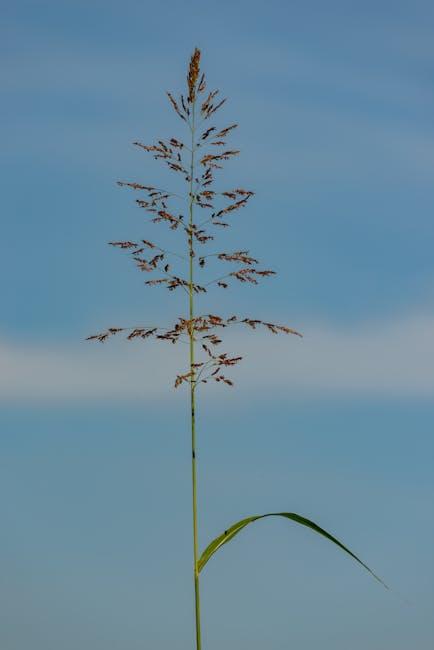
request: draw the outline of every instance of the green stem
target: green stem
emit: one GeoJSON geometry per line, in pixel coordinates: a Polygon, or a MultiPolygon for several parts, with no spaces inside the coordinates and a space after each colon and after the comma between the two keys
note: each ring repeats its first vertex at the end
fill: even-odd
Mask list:
{"type": "Polygon", "coordinates": [[[190,183],[189,210],[189,313],[190,326],[189,328],[190,368],[191,427],[192,474],[192,500],[193,522],[193,543],[194,565],[195,611],[196,637],[196,650],[201,650],[200,600],[200,592],[198,562],[198,527],[197,504],[197,482],[196,457],[195,400],[196,372],[194,365],[195,361],[195,333],[193,321],[194,317],[194,292],[193,288],[194,276],[194,268],[193,264],[194,256],[193,234],[192,229],[194,223],[193,214],[194,197],[193,192],[194,161],[195,139],[195,100],[192,105],[191,146],[190,183]]]}

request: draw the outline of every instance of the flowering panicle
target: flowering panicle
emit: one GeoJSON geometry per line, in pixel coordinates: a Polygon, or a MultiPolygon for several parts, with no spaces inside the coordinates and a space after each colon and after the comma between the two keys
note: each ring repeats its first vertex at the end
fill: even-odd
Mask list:
{"type": "MultiPolygon", "coordinates": [[[[206,91],[205,75],[200,70],[201,52],[196,47],[190,60],[187,76],[187,92],[176,98],[171,92],[166,93],[175,112],[187,125],[191,136],[191,146],[182,139],[172,136],[147,145],[137,141],[133,144],[183,177],[187,189],[182,196],[166,189],[134,181],[119,181],[117,185],[131,189],[138,194],[136,205],[148,214],[150,223],[166,225],[169,230],[185,233],[184,253],[174,253],[146,239],[135,241],[114,241],[109,244],[124,251],[139,270],[146,274],[145,285],[163,287],[171,291],[180,290],[193,295],[207,293],[214,287],[226,289],[235,281],[256,286],[261,280],[276,274],[273,270],[261,268],[258,259],[247,250],[209,252],[205,250],[215,239],[218,228],[228,228],[237,212],[246,206],[254,195],[253,191],[238,187],[226,189],[215,188],[215,175],[225,163],[239,155],[240,151],[227,146],[227,140],[238,126],[235,122],[221,128],[211,124],[201,131],[197,131],[197,120],[206,121],[217,113],[227,100],[219,98],[219,90],[206,91]],[[233,267],[218,277],[207,277],[210,259],[233,267]],[[200,221],[188,217],[190,207],[192,216],[196,207],[201,211],[200,221]],[[184,210],[179,211],[179,202],[184,203],[184,210]],[[192,274],[188,273],[191,260],[192,274]],[[201,271],[202,278],[196,279],[201,271]]],[[[297,331],[289,327],[258,319],[234,316],[227,319],[215,315],[207,314],[193,317],[179,317],[173,326],[166,328],[155,327],[111,328],[88,338],[102,342],[115,335],[125,333],[127,340],[152,338],[173,343],[189,339],[198,344],[205,358],[192,361],[188,372],[176,375],[175,387],[189,382],[194,388],[200,383],[216,382],[232,386],[232,381],[222,372],[240,363],[241,356],[229,356],[225,352],[217,354],[213,349],[222,344],[221,332],[232,325],[242,325],[254,330],[261,326],[274,334],[283,333],[301,336],[297,331]]]]}

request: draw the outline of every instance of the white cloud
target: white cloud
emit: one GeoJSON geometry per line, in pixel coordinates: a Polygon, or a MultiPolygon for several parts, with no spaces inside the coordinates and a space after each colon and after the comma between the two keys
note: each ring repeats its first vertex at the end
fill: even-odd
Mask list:
{"type": "Polygon", "coordinates": [[[258,363],[265,373],[264,383],[270,387],[270,382],[278,388],[305,394],[333,394],[341,396],[367,396],[416,397],[429,398],[434,397],[434,317],[421,315],[382,322],[371,322],[359,327],[350,328],[319,326],[306,327],[305,337],[300,345],[284,345],[273,340],[266,350],[265,344],[258,348],[251,372],[258,363]]]}
{"type": "MultiPolygon", "coordinates": [[[[417,316],[380,322],[371,322],[359,327],[306,326],[304,339],[281,337],[260,333],[242,334],[240,329],[228,336],[226,349],[242,354],[246,358],[232,374],[236,382],[239,397],[249,398],[260,392],[262,399],[285,395],[299,398],[323,396],[348,397],[381,397],[430,399],[434,397],[434,316],[421,314],[417,316]]],[[[166,399],[172,391],[172,379],[178,370],[185,367],[187,359],[185,345],[108,343],[104,345],[83,344],[76,346],[44,346],[2,342],[0,346],[0,360],[2,371],[0,382],[0,399],[4,402],[54,402],[108,399],[117,401],[166,399]]]]}
{"type": "MultiPolygon", "coordinates": [[[[114,344],[99,345],[82,342],[82,344],[45,346],[11,343],[0,344],[0,363],[3,370],[0,379],[0,399],[8,401],[56,401],[83,400],[104,398],[115,399],[136,399],[143,396],[153,400],[156,396],[162,396],[167,388],[168,376],[176,371],[176,359],[168,356],[168,347],[144,345],[140,348],[136,344],[121,346],[114,344]]],[[[179,361],[179,351],[176,355],[179,361]]]]}

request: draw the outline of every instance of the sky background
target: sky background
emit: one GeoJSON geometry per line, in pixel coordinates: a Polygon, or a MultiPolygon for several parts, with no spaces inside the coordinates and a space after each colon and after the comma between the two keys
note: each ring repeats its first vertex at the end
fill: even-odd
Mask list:
{"type": "Polygon", "coordinates": [[[84,342],[85,337],[108,326],[173,319],[186,311],[183,297],[144,287],[142,277],[107,240],[159,237],[135,207],[130,193],[115,186],[118,179],[170,184],[174,179],[131,143],[184,134],[163,93],[183,90],[187,61],[195,45],[201,47],[208,80],[230,98],[218,122],[241,124],[230,143],[243,153],[223,174],[227,186],[246,186],[257,193],[247,210],[238,212],[233,229],[222,234],[222,249],[247,248],[280,274],[256,288],[236,286],[230,294],[214,292],[201,305],[205,311],[254,316],[288,324],[304,332],[304,340],[238,333],[229,338],[229,349],[247,356],[235,373],[236,390],[211,389],[201,397],[198,417],[201,547],[240,517],[284,509],[310,517],[339,537],[391,585],[389,593],[330,543],[289,522],[268,520],[255,524],[213,558],[202,575],[204,648],[331,650],[430,650],[434,639],[433,493],[434,341],[434,122],[434,9],[431,2],[218,2],[23,2],[1,2],[1,192],[2,196],[0,362],[0,504],[1,522],[0,644],[3,650],[136,650],[140,648],[190,650],[193,646],[189,438],[187,393],[172,391],[172,375],[186,364],[185,348],[115,342],[99,347],[84,342]]]}

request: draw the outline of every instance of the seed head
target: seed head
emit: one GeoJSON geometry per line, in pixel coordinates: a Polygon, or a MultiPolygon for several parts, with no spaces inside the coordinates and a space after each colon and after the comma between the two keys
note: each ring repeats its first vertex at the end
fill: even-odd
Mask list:
{"type": "Polygon", "coordinates": [[[200,58],[201,54],[199,49],[195,48],[189,64],[189,70],[187,79],[189,92],[188,100],[191,104],[194,102],[196,95],[196,89],[197,81],[199,76],[200,68],[200,58]]]}

